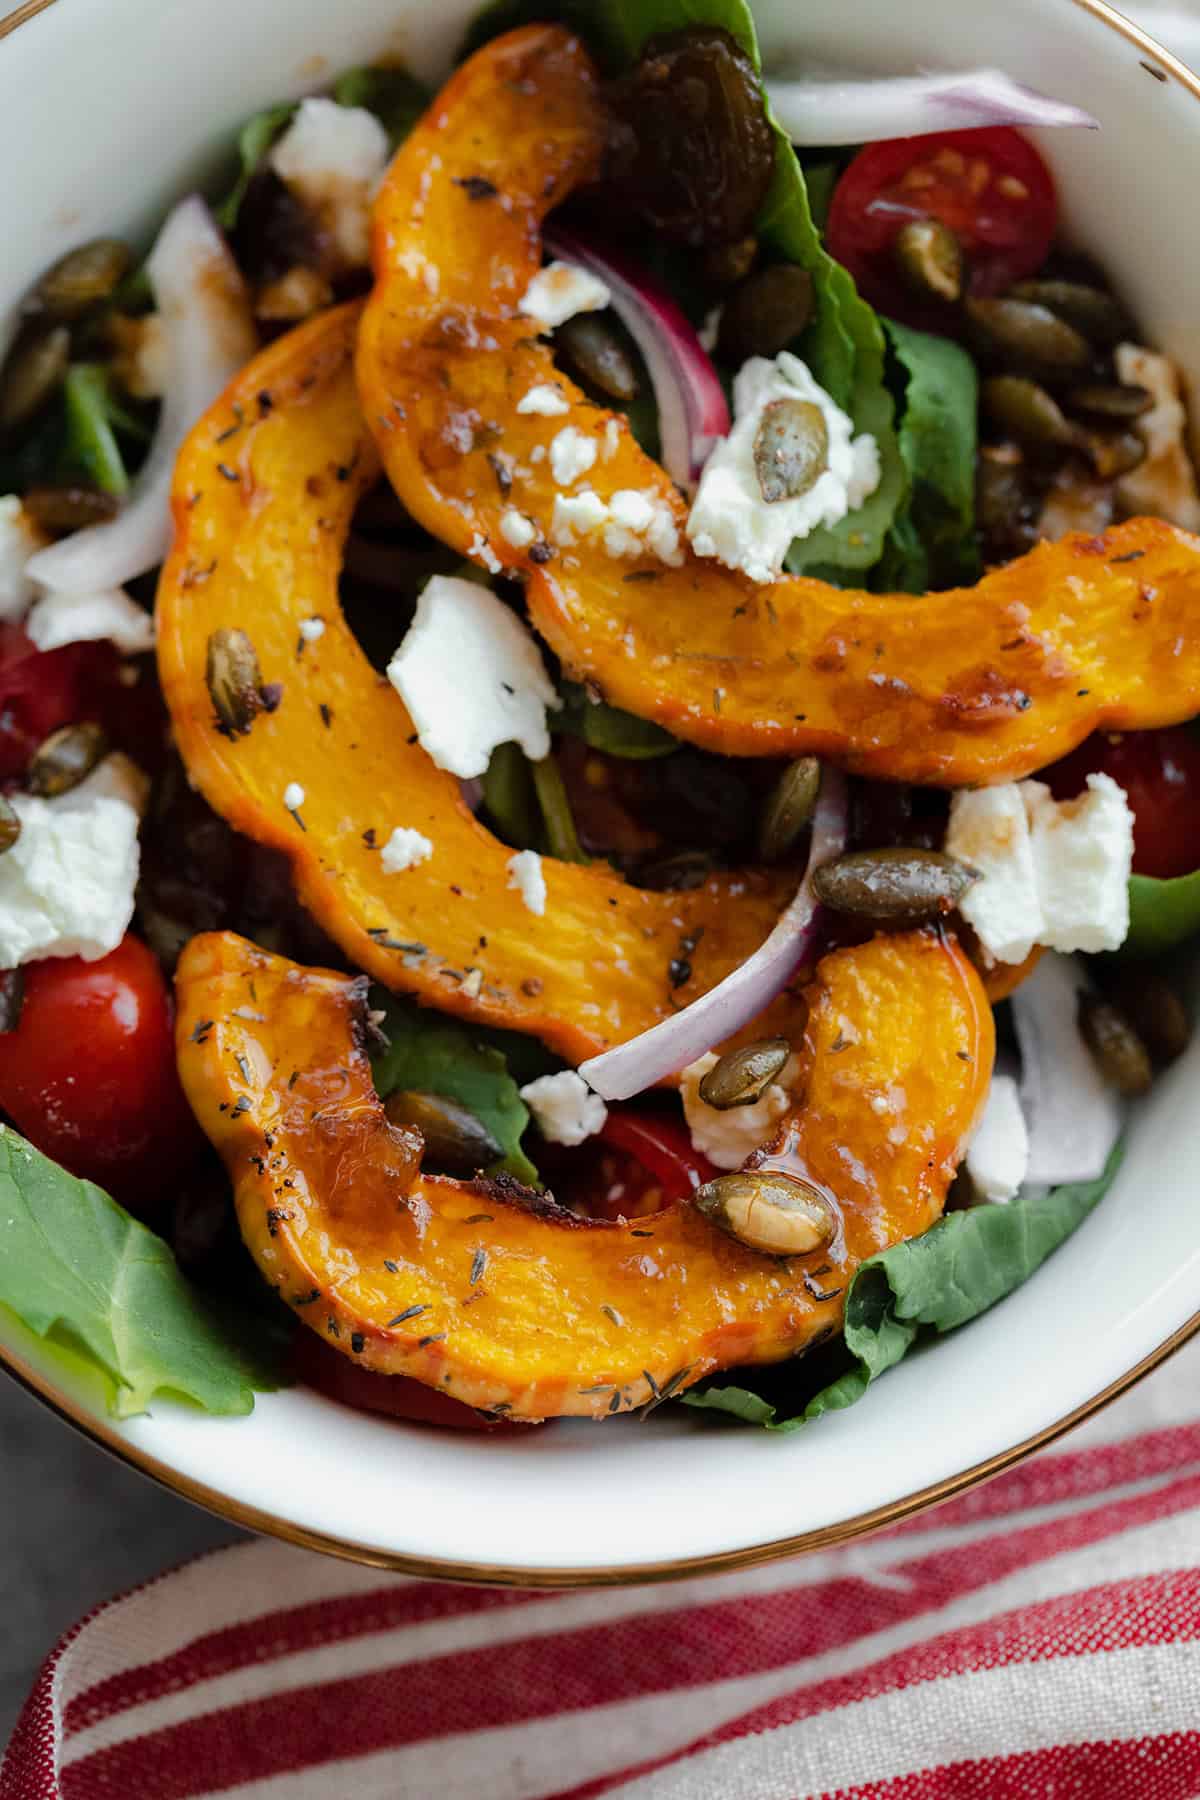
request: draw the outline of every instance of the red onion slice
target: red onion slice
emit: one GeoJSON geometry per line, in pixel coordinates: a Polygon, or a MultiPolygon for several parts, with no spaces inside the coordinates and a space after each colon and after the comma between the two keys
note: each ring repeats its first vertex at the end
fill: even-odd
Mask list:
{"type": "Polygon", "coordinates": [[[812,893],[811,880],[815,868],[844,850],[847,831],[847,789],[844,775],[828,766],[823,771],[821,789],[814,817],[808,865],[797,893],[759,949],[713,989],[676,1014],[624,1044],[583,1062],[578,1073],[607,1101],[624,1100],[647,1089],[691,1063],[756,1017],[784,988],[813,944],[820,908],[812,893]]]}
{"type": "Polygon", "coordinates": [[[646,363],[658,410],[662,465],[680,487],[693,487],[715,441],[729,433],[731,421],[723,387],[697,333],[669,293],[653,277],[618,253],[556,226],[547,234],[546,245],[557,256],[598,276],[610,290],[611,304],[634,339],[646,363]]]}
{"type": "Polygon", "coordinates": [[[1028,1125],[1029,1153],[1027,1184],[1053,1184],[1096,1180],[1102,1173],[1122,1127],[1122,1109],[1112,1090],[1105,1084],[1079,1032],[1077,1022],[1078,995],[1088,985],[1079,959],[1048,952],[1012,996],[1013,1017],[1022,1061],[1020,1093],[1028,1125]]]}
{"type": "Polygon", "coordinates": [[[205,202],[193,195],[175,206],[164,224],[146,265],[166,336],[168,366],[163,403],[154,439],[125,506],[112,521],[84,529],[37,553],[27,564],[27,574],[47,588],[69,592],[114,590],[161,563],[170,540],[169,494],[177,452],[189,430],[256,350],[257,340],[244,282],[205,202]]]}
{"type": "Polygon", "coordinates": [[[768,82],[768,96],[777,121],[793,142],[805,147],[857,145],[936,132],[1000,125],[1099,129],[1097,119],[1078,107],[1046,97],[993,68],[954,73],[869,78],[831,75],[768,82]]]}

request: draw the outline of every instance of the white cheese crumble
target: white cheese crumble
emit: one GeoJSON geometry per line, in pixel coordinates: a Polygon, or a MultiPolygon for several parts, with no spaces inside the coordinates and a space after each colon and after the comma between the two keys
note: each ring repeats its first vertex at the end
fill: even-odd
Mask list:
{"type": "Polygon", "coordinates": [[[17,794],[10,800],[22,825],[18,839],[0,859],[0,967],[10,969],[41,958],[78,955],[89,961],[100,959],[118,946],[132,918],[139,863],[138,825],[145,778],[127,759],[112,757],[73,791],[51,800],[17,794]]]}
{"type": "Polygon", "coordinates": [[[537,537],[536,528],[531,520],[514,508],[510,507],[502,514],[499,527],[501,536],[515,549],[524,549],[537,537]]]}
{"type": "Polygon", "coordinates": [[[1011,1075],[997,1074],[992,1077],[984,1108],[968,1143],[965,1159],[967,1172],[978,1194],[988,1201],[1003,1203],[1015,1197],[1025,1180],[1029,1159],[1028,1131],[1019,1098],[1017,1082],[1011,1075]]]}
{"type": "Polygon", "coordinates": [[[22,618],[33,598],[34,590],[33,582],[25,573],[27,561],[45,544],[45,539],[24,511],[20,498],[14,494],[0,498],[0,620],[16,622],[22,618]]]}
{"type": "Polygon", "coordinates": [[[379,120],[364,108],[342,106],[324,97],[303,98],[291,123],[270,152],[269,166],[330,236],[344,267],[359,267],[368,262],[370,205],[374,187],[390,157],[388,136],[379,120]]]}
{"type": "Polygon", "coordinates": [[[517,309],[520,313],[535,320],[543,330],[552,330],[579,313],[603,309],[610,304],[611,294],[607,286],[591,273],[562,261],[554,261],[545,267],[531,280],[517,309]]]}
{"type": "Polygon", "coordinates": [[[606,421],[602,435],[603,449],[603,457],[605,461],[609,460],[617,453],[621,443],[621,424],[615,416],[610,416],[606,421]]]}
{"type": "Polygon", "coordinates": [[[693,1146],[719,1168],[729,1170],[740,1168],[748,1156],[773,1136],[779,1123],[791,1108],[794,1099],[787,1083],[795,1080],[798,1066],[793,1056],[780,1072],[780,1081],[771,1084],[754,1104],[721,1110],[708,1105],[699,1095],[700,1082],[719,1060],[718,1055],[710,1051],[684,1069],[681,1076],[680,1094],[693,1146]]]}
{"type": "Polygon", "coordinates": [[[1154,398],[1150,408],[1130,423],[1145,445],[1146,456],[1139,466],[1120,478],[1115,491],[1125,513],[1155,515],[1192,531],[1200,530],[1200,496],[1186,440],[1187,424],[1178,369],[1169,358],[1140,346],[1123,342],[1113,353],[1118,382],[1143,386],[1154,398]]]}
{"type": "Polygon", "coordinates": [[[326,628],[325,621],[318,616],[302,619],[299,624],[299,635],[306,644],[316,642],[324,635],[326,628]]]}
{"type": "Polygon", "coordinates": [[[562,487],[570,486],[595,464],[597,453],[597,443],[573,426],[568,426],[559,431],[550,444],[550,464],[554,480],[562,487]]]}
{"type": "Polygon", "coordinates": [[[600,1130],[607,1119],[607,1108],[603,1100],[591,1091],[582,1077],[573,1069],[538,1078],[520,1089],[520,1096],[528,1107],[543,1137],[549,1142],[572,1146],[580,1144],[600,1130]]]}
{"type": "Polygon", "coordinates": [[[417,830],[403,827],[396,827],[381,850],[381,865],[384,872],[390,874],[402,872],[429,860],[433,853],[433,842],[417,830]]]}
{"type": "Polygon", "coordinates": [[[476,533],[469,547],[469,554],[482,564],[490,574],[500,574],[504,565],[481,533],[476,533]]]}
{"type": "Polygon", "coordinates": [[[531,850],[522,850],[509,858],[506,866],[508,871],[507,888],[518,890],[525,905],[531,913],[540,916],[545,914],[547,890],[541,855],[531,850]]]}
{"type": "Polygon", "coordinates": [[[1087,791],[1074,799],[1056,802],[1043,782],[1030,781],[953,794],[945,846],[948,853],[976,869],[980,877],[968,890],[958,907],[993,962],[1022,962],[1036,944],[1063,951],[1114,951],[1123,942],[1129,927],[1128,888],[1133,852],[1133,816],[1123,790],[1108,775],[1093,773],[1087,777],[1087,791]]]}
{"type": "Polygon", "coordinates": [[[590,487],[573,494],[555,494],[549,537],[558,545],[566,548],[600,531],[606,553],[613,558],[637,557],[649,552],[671,566],[679,566],[683,559],[675,516],[668,502],[652,491],[617,490],[606,503],[590,487]]]}
{"type": "Polygon", "coordinates": [[[569,404],[559,388],[550,384],[540,384],[530,389],[517,403],[516,412],[520,414],[550,417],[562,416],[569,412],[569,404]]]}
{"type": "Polygon", "coordinates": [[[484,775],[493,750],[503,742],[516,741],[535,762],[548,755],[550,744],[545,712],[562,704],[546,671],[537,643],[521,619],[489,590],[462,577],[434,576],[419,597],[413,623],[387,668],[388,677],[405,703],[422,746],[437,766],[465,779],[484,775]]]}
{"type": "Polygon", "coordinates": [[[291,812],[297,812],[306,802],[306,792],[302,785],[293,781],[286,786],[283,792],[282,799],[284,807],[291,812]]]}
{"type": "Polygon", "coordinates": [[[150,651],[154,645],[153,617],[121,588],[80,594],[49,590],[36,599],[25,623],[26,632],[39,650],[48,651],[71,643],[102,640],[111,641],[123,654],[132,655],[150,651]]]}
{"type": "Polygon", "coordinates": [[[870,435],[853,436],[853,423],[816,381],[802,360],[784,351],[775,360],[753,357],[741,367],[734,381],[734,423],[728,436],[717,441],[705,464],[686,530],[696,555],[715,558],[759,582],[773,581],[780,574],[789,544],[822,526],[834,526],[875,491],[881,476],[878,446],[870,435]],[[783,399],[802,399],[820,408],[828,438],[826,467],[806,493],[794,498],[767,503],[763,498],[754,462],[754,444],[767,406],[783,399]]]}

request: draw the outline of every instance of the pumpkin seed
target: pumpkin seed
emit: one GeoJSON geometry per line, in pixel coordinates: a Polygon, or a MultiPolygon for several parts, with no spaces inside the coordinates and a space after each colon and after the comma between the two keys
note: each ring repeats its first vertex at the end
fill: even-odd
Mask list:
{"type": "Polygon", "coordinates": [[[48,403],[65,380],[70,358],[70,336],[65,326],[55,326],[49,329],[38,328],[22,332],[5,362],[0,381],[0,427],[10,431],[28,422],[48,403]]]}
{"type": "Polygon", "coordinates": [[[44,274],[35,289],[34,304],[55,320],[72,321],[80,318],[91,308],[110,297],[129,268],[132,258],[129,247],[118,239],[97,238],[67,253],[44,274]]]}
{"type": "Polygon", "coordinates": [[[19,816],[8,799],[0,794],[0,855],[12,848],[20,836],[21,824],[19,816]]]}
{"type": "Polygon", "coordinates": [[[701,258],[701,273],[706,284],[719,289],[728,288],[743,280],[750,274],[758,254],[758,241],[751,234],[728,243],[709,246],[701,258]]]}
{"type": "Polygon", "coordinates": [[[1133,1097],[1146,1093],[1152,1084],[1153,1072],[1147,1048],[1127,1018],[1112,1002],[1082,991],[1078,1003],[1078,1026],[1085,1043],[1106,1081],[1123,1095],[1133,1097]]]}
{"type": "Polygon", "coordinates": [[[1071,389],[1064,402],[1071,410],[1110,419],[1128,420],[1139,416],[1151,407],[1153,398],[1149,390],[1138,384],[1088,384],[1071,389]]]}
{"type": "Polygon", "coordinates": [[[1040,385],[1024,376],[1000,375],[984,380],[981,389],[981,400],[985,411],[994,424],[1021,443],[1036,446],[1051,445],[1069,447],[1076,445],[1080,431],[1065,415],[1054,398],[1040,385]]]}
{"type": "Polygon", "coordinates": [[[1030,547],[1035,536],[1032,520],[1033,496],[1027,481],[1023,454],[1015,444],[981,446],[976,474],[976,509],[988,561],[1001,560],[1030,547]]]}
{"type": "Polygon", "coordinates": [[[1146,444],[1136,432],[1127,430],[1115,432],[1082,432],[1081,441],[1100,479],[1106,481],[1115,479],[1139,466],[1146,456],[1146,444]]]}
{"type": "Polygon", "coordinates": [[[35,751],[29,765],[27,777],[30,792],[44,798],[55,797],[74,789],[96,766],[108,751],[107,735],[100,725],[90,722],[79,722],[61,728],[50,735],[35,751]]]}
{"type": "Polygon", "coordinates": [[[1010,296],[1049,310],[1098,348],[1110,348],[1131,332],[1131,322],[1125,310],[1112,295],[1086,283],[1057,279],[1030,279],[1016,284],[1009,290],[1010,296]]]}
{"type": "Polygon", "coordinates": [[[886,847],[849,853],[818,866],[813,876],[813,889],[819,900],[834,910],[860,916],[879,923],[908,927],[936,921],[954,908],[977,877],[975,871],[942,852],[906,847],[886,847]]]}
{"type": "Polygon", "coordinates": [[[630,402],[638,393],[638,379],[634,362],[621,338],[605,321],[593,314],[582,313],[566,321],[555,333],[555,347],[561,357],[582,379],[607,397],[623,402],[630,402]]]}
{"type": "Polygon", "coordinates": [[[105,522],[115,516],[120,504],[118,497],[85,484],[69,484],[61,486],[34,486],[23,495],[23,506],[26,513],[37,526],[50,533],[63,533],[105,522]]]}
{"type": "Polygon", "coordinates": [[[737,366],[755,354],[773,358],[805,329],[813,313],[813,286],[811,274],[793,264],[770,265],[748,276],[729,296],[724,305],[718,329],[718,354],[737,366]]]}
{"type": "Polygon", "coordinates": [[[707,850],[684,850],[670,855],[658,856],[638,866],[634,878],[638,886],[655,891],[688,891],[702,886],[709,876],[718,866],[717,858],[707,850]]]}
{"type": "Polygon", "coordinates": [[[396,1090],[384,1102],[385,1113],[392,1124],[419,1131],[424,1140],[427,1159],[431,1165],[452,1175],[469,1176],[494,1164],[503,1154],[502,1147],[487,1127],[466,1107],[447,1096],[415,1090],[396,1090]]]}
{"type": "Polygon", "coordinates": [[[792,1048],[784,1037],[754,1042],[726,1052],[699,1083],[699,1097],[708,1105],[721,1111],[757,1102],[787,1062],[792,1048]]]}
{"type": "Polygon", "coordinates": [[[790,763],[782,772],[769,794],[763,810],[758,832],[758,851],[762,860],[769,863],[779,862],[789,853],[810,821],[820,787],[821,767],[818,758],[807,756],[790,763]]]}
{"type": "Polygon", "coordinates": [[[765,502],[771,503],[800,497],[811,489],[828,464],[828,435],[824,414],[815,403],[799,399],[785,398],[771,402],[764,408],[753,446],[754,464],[759,487],[765,502]]]}
{"type": "Polygon", "coordinates": [[[1140,963],[1136,968],[1116,966],[1115,974],[1110,973],[1107,985],[1110,997],[1129,1021],[1156,1062],[1165,1064],[1178,1059],[1191,1041],[1191,1026],[1187,1010],[1176,988],[1160,974],[1140,963]]]}
{"type": "Polygon", "coordinates": [[[206,683],[221,731],[230,736],[248,733],[255,716],[262,708],[262,677],[255,649],[247,634],[239,628],[218,628],[209,635],[206,656],[206,683]]]}
{"type": "Polygon", "coordinates": [[[911,220],[901,228],[893,242],[893,254],[899,270],[910,289],[918,295],[954,303],[961,298],[963,281],[963,255],[961,245],[955,233],[939,219],[929,217],[911,220]]]}
{"type": "Polygon", "coordinates": [[[1092,361],[1091,346],[1079,331],[1044,306],[1018,298],[968,298],[964,305],[975,347],[1005,367],[1062,380],[1087,369],[1092,361]]]}
{"type": "Polygon", "coordinates": [[[814,1186],[782,1172],[750,1171],[721,1176],[699,1188],[694,1195],[695,1206],[707,1218],[751,1249],[778,1256],[801,1255],[826,1245],[834,1235],[836,1221],[830,1203],[814,1186]]]}

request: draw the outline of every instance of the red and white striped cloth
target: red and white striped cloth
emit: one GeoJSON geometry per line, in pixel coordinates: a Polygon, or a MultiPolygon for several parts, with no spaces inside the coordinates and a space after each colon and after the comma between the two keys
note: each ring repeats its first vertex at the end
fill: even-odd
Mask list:
{"type": "Polygon", "coordinates": [[[523,1800],[606,1796],[650,1800],[1185,1800],[1200,1793],[1200,1343],[1060,1446],[950,1504],[855,1546],[746,1572],[650,1588],[553,1594],[481,1589],[394,1577],[258,1541],[192,1563],[93,1613],[49,1657],[0,1769],[0,1800],[186,1800],[219,1793],[233,1800],[523,1800]]]}

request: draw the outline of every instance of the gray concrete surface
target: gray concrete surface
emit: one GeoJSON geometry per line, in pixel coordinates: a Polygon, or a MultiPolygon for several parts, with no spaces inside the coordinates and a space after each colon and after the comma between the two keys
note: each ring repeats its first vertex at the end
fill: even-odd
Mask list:
{"type": "Polygon", "coordinates": [[[96,1604],[191,1555],[234,1539],[233,1529],[166,1492],[93,1446],[0,1372],[0,1669],[0,1747],[7,1743],[21,1705],[42,1660],[59,1635],[96,1604]]]}

